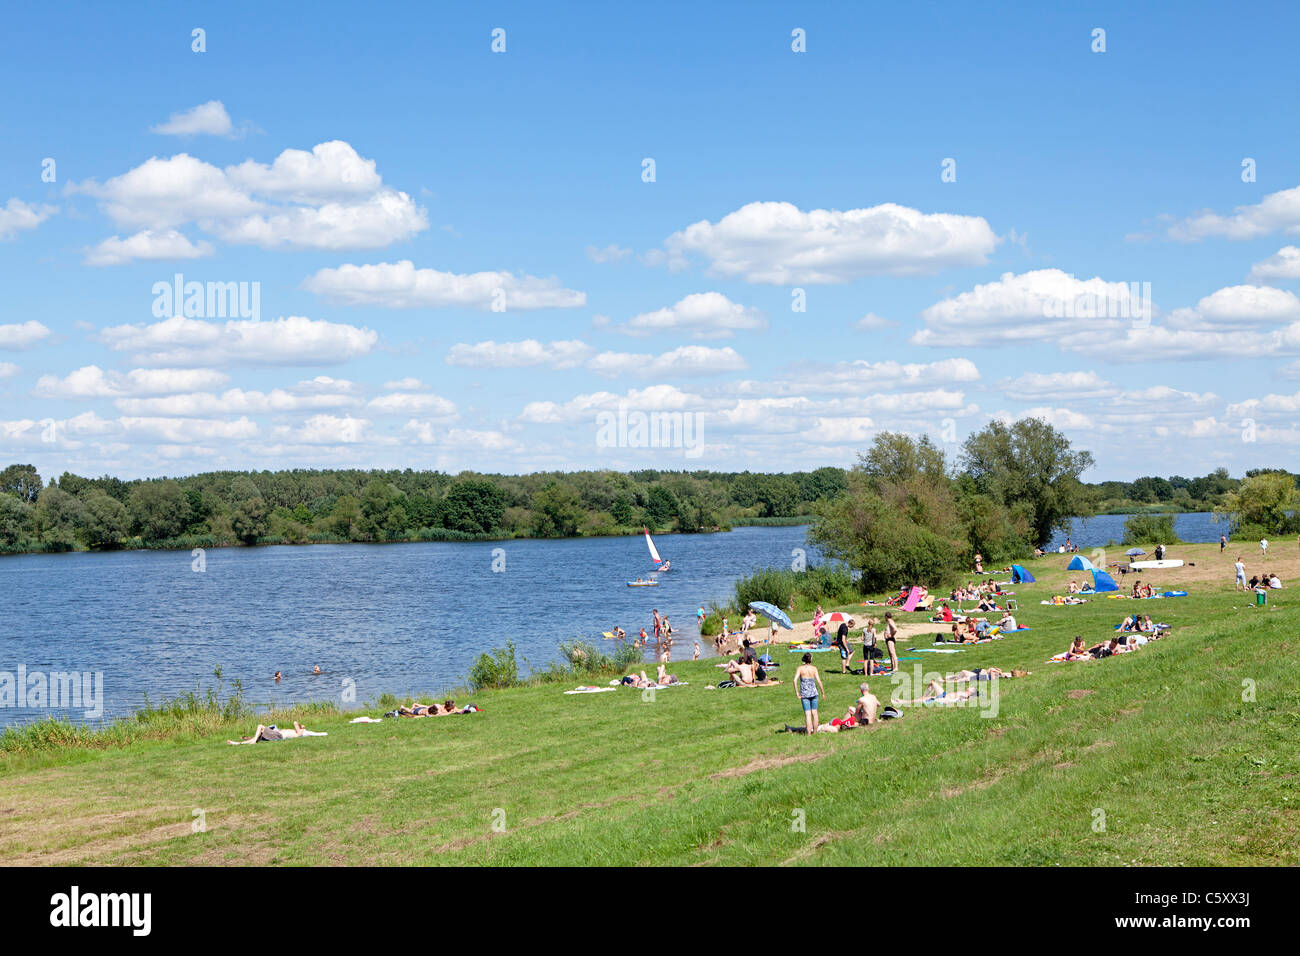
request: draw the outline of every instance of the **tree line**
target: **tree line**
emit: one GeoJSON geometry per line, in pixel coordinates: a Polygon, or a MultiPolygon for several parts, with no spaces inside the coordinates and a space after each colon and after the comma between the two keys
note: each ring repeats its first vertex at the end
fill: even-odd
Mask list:
{"type": "Polygon", "coordinates": [[[927,438],[881,432],[852,469],[825,467],[793,474],[657,470],[556,472],[513,475],[404,470],[343,470],[221,471],[182,477],[127,480],[110,476],[90,478],[68,473],[46,482],[31,464],[12,464],[0,472],[0,552],[352,541],[373,542],[627,534],[648,526],[653,531],[701,532],[743,523],[814,522],[810,536],[822,550],[872,581],[937,580],[968,566],[977,552],[993,565],[1026,556],[1075,518],[1112,510],[1115,502],[1192,504],[1229,515],[1234,533],[1247,537],[1300,533],[1299,477],[1281,468],[1254,469],[1238,480],[1221,468],[1197,479],[1144,477],[1131,482],[1084,483],[1080,476],[1094,464],[1091,453],[1073,449],[1066,437],[1042,420],[1025,419],[1009,425],[994,420],[951,454],[927,438]]]}
{"type": "Polygon", "coordinates": [[[31,464],[12,464],[0,473],[0,551],[216,546],[238,544],[350,541],[466,540],[517,537],[557,537],[629,533],[645,526],[656,531],[700,532],[750,520],[772,522],[810,514],[816,504],[842,494],[846,480],[845,470],[830,467],[792,474],[633,471],[552,472],[518,476],[405,470],[303,470],[205,473],[187,477],[129,480],[108,476],[90,478],[68,473],[46,483],[31,464]]]}

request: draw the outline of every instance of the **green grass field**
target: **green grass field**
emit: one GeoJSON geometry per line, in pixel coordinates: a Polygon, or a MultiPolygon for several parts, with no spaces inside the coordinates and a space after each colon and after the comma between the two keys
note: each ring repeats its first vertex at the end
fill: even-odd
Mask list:
{"type": "MultiPolygon", "coordinates": [[[[547,685],[479,694],[484,714],[350,726],[344,716],[314,717],[308,724],[330,736],[236,748],[223,743],[230,731],[102,749],[70,748],[0,757],[0,861],[7,863],[246,864],[705,864],[1278,865],[1298,862],[1300,603],[1283,589],[1263,609],[1230,588],[1230,561],[1210,545],[1176,551],[1199,565],[1182,573],[1191,597],[1141,602],[1096,598],[1080,607],[1040,607],[1070,576],[1058,555],[1028,564],[1041,583],[1016,587],[1020,621],[1033,630],[948,655],[899,651],[931,672],[990,665],[1026,667],[1033,676],[1000,682],[996,718],[977,708],[908,708],[905,718],[846,733],[808,737],[775,732],[802,719],[790,680],[798,655],[779,650],[781,686],[746,690],[705,690],[721,674],[709,661],[671,665],[690,686],[660,691],[649,701],[633,689],[573,697],[547,685]],[[1045,664],[1078,633],[1095,643],[1135,608],[1174,625],[1172,635],[1130,655],[1089,663],[1045,664]]],[[[821,654],[828,697],[821,717],[838,716],[852,702],[861,677],[839,676],[837,655],[821,654]]],[[[1300,562],[1278,558],[1267,564],[1292,577],[1300,562]]],[[[884,700],[890,682],[873,677],[872,690],[884,700]]]]}

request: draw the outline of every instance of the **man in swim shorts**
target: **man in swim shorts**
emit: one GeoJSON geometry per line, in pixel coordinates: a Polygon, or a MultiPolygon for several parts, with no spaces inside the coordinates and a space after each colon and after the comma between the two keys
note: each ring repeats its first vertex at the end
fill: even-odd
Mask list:
{"type": "Polygon", "coordinates": [[[893,673],[898,673],[898,660],[896,646],[896,642],[898,630],[891,611],[886,613],[885,618],[885,639],[886,645],[891,661],[891,669],[893,673]]]}
{"type": "Polygon", "coordinates": [[[854,620],[849,617],[846,621],[842,621],[839,625],[834,643],[834,646],[838,648],[841,660],[842,673],[848,672],[848,665],[850,654],[848,644],[849,629],[854,625],[854,620]]]}

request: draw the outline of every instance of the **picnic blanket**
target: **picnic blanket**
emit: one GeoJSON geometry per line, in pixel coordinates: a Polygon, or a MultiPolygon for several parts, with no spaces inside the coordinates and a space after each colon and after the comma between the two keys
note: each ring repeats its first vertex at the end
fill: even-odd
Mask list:
{"type": "Polygon", "coordinates": [[[596,693],[616,690],[616,687],[603,687],[581,686],[573,690],[564,691],[563,693],[567,695],[596,693]]]}
{"type": "Polygon", "coordinates": [[[379,723],[383,722],[382,718],[377,718],[366,716],[362,716],[353,719],[348,722],[352,724],[363,723],[379,723]]]}
{"type": "Polygon", "coordinates": [[[920,652],[947,654],[960,653],[965,649],[955,648],[956,649],[943,648],[932,648],[920,647],[918,648],[912,648],[913,651],[920,652]]]}

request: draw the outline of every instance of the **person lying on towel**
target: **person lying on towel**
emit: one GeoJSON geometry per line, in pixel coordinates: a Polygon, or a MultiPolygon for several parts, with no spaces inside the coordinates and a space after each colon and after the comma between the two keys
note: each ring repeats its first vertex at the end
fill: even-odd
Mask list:
{"type": "Polygon", "coordinates": [[[237,741],[228,739],[228,744],[235,745],[242,745],[290,739],[295,739],[308,736],[321,736],[328,735],[324,732],[314,732],[307,730],[301,723],[295,722],[292,729],[280,729],[275,725],[265,726],[259,724],[256,731],[250,738],[237,741]]]}

